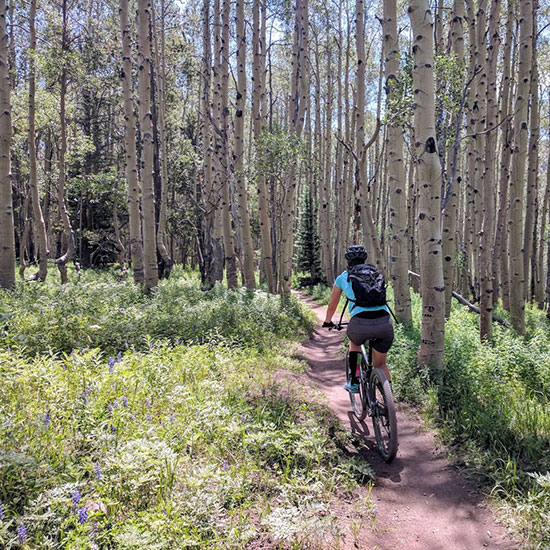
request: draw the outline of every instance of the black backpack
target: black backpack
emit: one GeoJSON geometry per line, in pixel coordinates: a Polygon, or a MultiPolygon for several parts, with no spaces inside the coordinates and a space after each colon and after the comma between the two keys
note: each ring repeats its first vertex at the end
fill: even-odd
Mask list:
{"type": "Polygon", "coordinates": [[[357,306],[362,307],[373,307],[387,305],[386,294],[386,283],[383,275],[376,266],[369,264],[360,264],[352,267],[348,271],[348,282],[351,282],[353,291],[355,295],[355,300],[349,300],[354,303],[352,309],[357,306]]]}

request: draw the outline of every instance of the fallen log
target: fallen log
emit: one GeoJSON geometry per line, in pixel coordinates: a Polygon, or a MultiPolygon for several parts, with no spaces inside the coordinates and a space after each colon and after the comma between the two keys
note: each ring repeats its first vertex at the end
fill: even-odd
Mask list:
{"type": "MultiPolygon", "coordinates": [[[[470,302],[465,298],[456,292],[452,290],[452,296],[458,301],[462,304],[466,306],[473,312],[480,314],[480,308],[476,306],[470,302]]],[[[493,314],[492,317],[493,321],[501,325],[509,328],[511,326],[508,322],[493,314]]],[[[420,275],[410,270],[408,270],[409,275],[412,275],[420,280],[420,275]]]]}

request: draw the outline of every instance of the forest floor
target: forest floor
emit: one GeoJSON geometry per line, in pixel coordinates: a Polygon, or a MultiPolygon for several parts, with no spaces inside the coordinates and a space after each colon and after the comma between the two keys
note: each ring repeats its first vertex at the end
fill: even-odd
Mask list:
{"type": "MultiPolygon", "coordinates": [[[[396,404],[399,435],[399,448],[397,456],[391,464],[386,464],[377,453],[371,426],[366,421],[360,422],[351,414],[348,394],[343,388],[345,367],[341,349],[344,333],[319,328],[325,317],[325,309],[301,292],[299,297],[313,309],[320,322],[312,337],[301,345],[300,351],[311,367],[307,375],[327,397],[328,405],[351,431],[364,439],[364,446],[358,451],[376,472],[376,480],[369,497],[375,506],[371,521],[355,522],[350,506],[341,506],[342,531],[346,534],[343,549],[368,548],[380,550],[430,550],[521,549],[525,546],[510,539],[504,526],[498,524],[483,493],[476,483],[449,463],[444,448],[438,445],[435,435],[428,430],[415,410],[402,403],[396,404]]],[[[369,491],[365,488],[365,498],[369,491]]]]}

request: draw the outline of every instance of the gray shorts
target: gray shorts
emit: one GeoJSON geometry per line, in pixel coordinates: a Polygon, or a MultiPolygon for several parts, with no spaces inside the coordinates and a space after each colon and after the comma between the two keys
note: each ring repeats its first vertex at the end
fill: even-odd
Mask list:
{"type": "Polygon", "coordinates": [[[393,323],[389,315],[373,319],[361,318],[356,316],[352,317],[348,325],[347,334],[350,340],[357,345],[361,345],[369,340],[373,340],[373,348],[380,353],[387,353],[393,343],[394,335],[393,323]]]}

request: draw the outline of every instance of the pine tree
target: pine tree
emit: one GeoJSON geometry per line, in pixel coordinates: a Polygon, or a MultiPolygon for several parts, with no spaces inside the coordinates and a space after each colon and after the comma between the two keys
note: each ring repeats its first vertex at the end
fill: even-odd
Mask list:
{"type": "Polygon", "coordinates": [[[307,285],[313,285],[323,282],[323,276],[321,268],[320,249],[320,240],[316,225],[317,215],[318,208],[313,199],[312,191],[309,187],[304,193],[302,199],[302,206],[300,212],[299,226],[297,236],[297,246],[296,263],[298,270],[307,273],[308,277],[302,278],[301,283],[307,285]]]}

